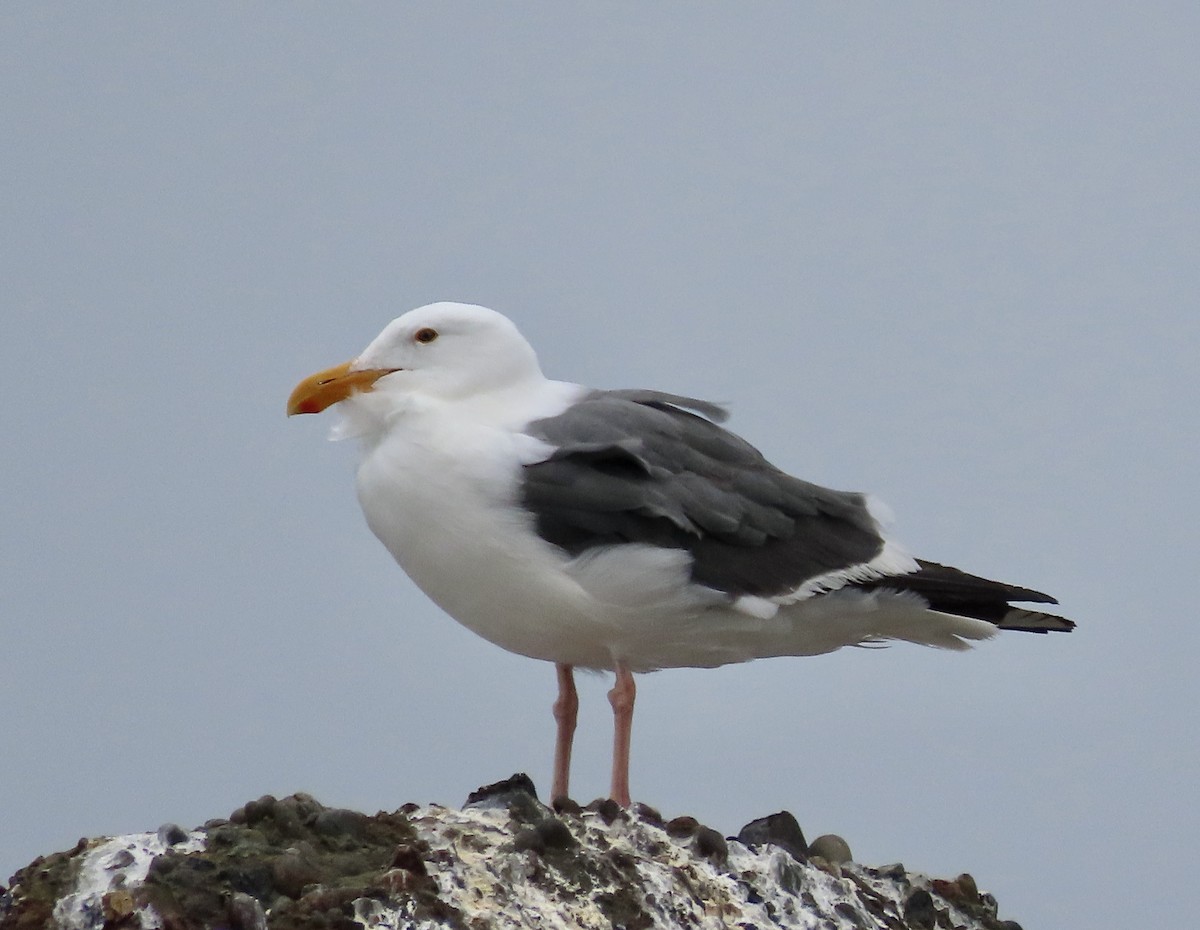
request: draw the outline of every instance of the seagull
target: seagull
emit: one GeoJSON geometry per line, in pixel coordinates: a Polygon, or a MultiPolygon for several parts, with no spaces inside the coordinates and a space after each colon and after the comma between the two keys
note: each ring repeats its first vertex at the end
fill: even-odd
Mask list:
{"type": "Polygon", "coordinates": [[[1073,621],[1010,603],[1057,604],[1051,596],[912,557],[886,534],[880,505],[864,494],[831,490],[789,475],[771,464],[751,444],[722,427],[725,409],[706,401],[653,390],[600,390],[544,377],[533,349],[509,318],[485,307],[443,301],[412,310],[389,323],[356,359],[303,379],[288,399],[287,414],[315,414],[337,404],[342,415],[330,438],[357,438],[362,448],[355,489],[368,525],[415,584],[451,617],[505,650],[555,664],[558,684],[552,799],[568,797],[571,754],[578,706],[574,669],[613,671],[614,734],[610,798],[630,806],[629,762],[636,673],[682,667],[709,668],[766,657],[818,655],[842,648],[904,641],[959,651],[1004,629],[1042,633],[1072,630],[1073,621]]]}

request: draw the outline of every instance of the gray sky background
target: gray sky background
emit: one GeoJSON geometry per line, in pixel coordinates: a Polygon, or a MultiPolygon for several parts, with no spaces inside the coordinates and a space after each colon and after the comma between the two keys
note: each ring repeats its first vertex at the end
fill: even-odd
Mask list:
{"type": "MultiPolygon", "coordinates": [[[[366,529],[351,490],[356,449],[324,442],[331,417],[284,420],[284,398],[302,375],[353,356],[396,314],[439,298],[486,303],[512,316],[537,348],[548,375],[605,387],[652,386],[730,403],[734,426],[782,467],[822,484],[873,491],[895,510],[897,536],[919,555],[1055,593],[1080,627],[1072,636],[1005,635],[964,656],[903,647],[642,677],[634,737],[633,794],[672,816],[687,813],[724,831],[786,807],[810,836],[837,831],[865,863],[895,862],[948,877],[969,869],[1025,927],[1186,926],[1195,920],[1197,720],[1195,578],[1200,249],[1200,13],[1194,4],[602,4],[108,5],[19,2],[0,4],[3,330],[0,688],[0,881],[31,859],[88,835],[196,824],[264,793],[311,792],[326,803],[376,810],[412,800],[459,804],[473,787],[523,769],[549,788],[554,670],[477,640],[421,597],[366,529]]],[[[605,792],[611,730],[606,677],[585,680],[573,793],[585,801],[605,792]]]]}

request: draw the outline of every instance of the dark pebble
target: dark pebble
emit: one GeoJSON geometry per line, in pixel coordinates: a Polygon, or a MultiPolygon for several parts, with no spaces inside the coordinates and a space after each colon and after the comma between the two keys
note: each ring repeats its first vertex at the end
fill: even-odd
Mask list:
{"type": "Polygon", "coordinates": [[[664,818],[658,810],[641,802],[638,802],[633,805],[633,810],[636,816],[644,822],[661,828],[665,826],[664,818]]]}
{"type": "Polygon", "coordinates": [[[736,837],[738,841],[748,846],[775,845],[785,850],[800,862],[806,861],[808,853],[808,847],[801,828],[793,814],[785,810],[753,821],[743,826],[736,837]]]}
{"type": "Polygon", "coordinates": [[[932,893],[940,896],[948,900],[957,901],[961,899],[961,890],[956,882],[940,879],[930,879],[930,889],[932,893]]]}
{"type": "Polygon", "coordinates": [[[166,823],[159,827],[157,831],[157,837],[162,844],[167,847],[173,846],[188,840],[188,832],[178,825],[173,823],[166,823]]]}
{"type": "Polygon", "coordinates": [[[300,898],[305,888],[320,881],[321,873],[318,867],[310,860],[295,849],[289,849],[275,859],[271,864],[272,882],[274,888],[280,893],[293,899],[300,898]]]}
{"type": "Polygon", "coordinates": [[[427,869],[421,849],[414,845],[406,844],[397,845],[391,864],[393,868],[398,868],[416,875],[427,875],[427,869]]]}
{"type": "Polygon", "coordinates": [[[226,825],[230,823],[230,820],[226,818],[213,818],[204,822],[203,827],[206,830],[212,830],[226,825]]]}
{"type": "Polygon", "coordinates": [[[221,868],[219,873],[222,881],[227,882],[231,890],[243,892],[261,899],[271,898],[275,885],[272,864],[249,856],[238,865],[232,865],[221,868]]]}
{"type": "Polygon", "coordinates": [[[257,899],[250,895],[242,892],[234,892],[230,897],[227,903],[227,914],[232,930],[267,930],[268,925],[265,913],[261,904],[257,899]]]}
{"type": "Polygon", "coordinates": [[[545,848],[552,849],[570,849],[578,846],[578,841],[564,822],[556,818],[548,817],[537,825],[535,829],[543,841],[545,848]]]}
{"type": "Polygon", "coordinates": [[[567,797],[559,797],[554,800],[551,806],[555,813],[560,815],[575,816],[579,816],[582,812],[582,807],[575,801],[567,797]]]}
{"type": "Polygon", "coordinates": [[[636,869],[636,860],[628,854],[620,850],[609,848],[604,855],[613,867],[623,872],[629,872],[636,869]]]}
{"type": "Polygon", "coordinates": [[[469,794],[466,802],[468,806],[482,802],[494,797],[508,795],[516,793],[524,793],[535,799],[537,798],[536,788],[530,777],[524,773],[516,773],[508,778],[498,782],[478,788],[469,794]]]}
{"type": "Polygon", "coordinates": [[[537,829],[530,827],[522,827],[515,835],[513,841],[513,849],[519,852],[531,851],[540,855],[546,851],[546,842],[537,829]]]}
{"type": "Polygon", "coordinates": [[[135,858],[130,850],[124,849],[114,855],[110,863],[105,869],[113,871],[119,869],[125,868],[134,863],[135,858]]]}
{"type": "Polygon", "coordinates": [[[816,838],[808,847],[808,853],[810,857],[820,857],[831,863],[842,864],[852,861],[852,855],[849,847],[845,840],[839,836],[832,834],[827,834],[816,838]]]}
{"type": "Polygon", "coordinates": [[[358,887],[319,888],[304,896],[303,901],[313,913],[323,912],[328,916],[334,916],[351,912],[351,906],[353,901],[365,895],[365,889],[358,887]]]}
{"type": "Polygon", "coordinates": [[[232,846],[236,844],[242,832],[239,828],[236,821],[209,831],[208,838],[208,845],[215,847],[219,847],[232,846]]]}
{"type": "Polygon", "coordinates": [[[393,868],[385,872],[375,880],[368,890],[368,897],[376,897],[380,895],[411,895],[426,891],[432,891],[436,894],[436,881],[423,874],[418,874],[399,868],[393,868]]]}
{"type": "Polygon", "coordinates": [[[296,793],[280,800],[276,808],[276,819],[290,824],[293,817],[301,823],[307,822],[327,808],[310,795],[303,793],[296,793]]]}
{"type": "Polygon", "coordinates": [[[518,773],[503,781],[479,788],[468,796],[466,808],[475,807],[486,809],[504,809],[517,823],[535,824],[545,816],[547,809],[539,801],[532,780],[523,773],[518,773]]]}
{"type": "Polygon", "coordinates": [[[979,893],[976,881],[970,873],[962,873],[957,877],[956,882],[961,891],[964,900],[975,903],[979,901],[979,893]]]}
{"type": "Polygon", "coordinates": [[[931,930],[935,927],[937,920],[937,913],[932,896],[929,891],[923,888],[918,888],[911,892],[904,904],[904,919],[909,926],[931,930]]]}
{"type": "Polygon", "coordinates": [[[148,868],[147,874],[151,877],[157,876],[160,877],[168,874],[175,870],[178,866],[180,861],[179,857],[163,855],[155,857],[151,862],[148,868]]]}
{"type": "Polygon", "coordinates": [[[247,802],[244,806],[244,810],[246,823],[252,825],[262,820],[272,817],[278,802],[273,795],[265,795],[254,801],[247,802]]]}
{"type": "Polygon", "coordinates": [[[781,863],[781,867],[778,872],[778,881],[781,888],[793,895],[803,895],[811,897],[810,893],[803,890],[805,885],[805,878],[799,862],[793,859],[790,863],[781,863]]]}
{"type": "Polygon", "coordinates": [[[303,835],[302,822],[307,819],[307,815],[303,816],[295,804],[288,804],[286,799],[277,804],[274,809],[272,818],[275,825],[283,836],[296,837],[303,835]]]}
{"type": "Polygon", "coordinates": [[[154,858],[149,865],[146,884],[167,884],[177,889],[182,888],[197,889],[212,881],[218,868],[216,864],[204,858],[167,854],[154,858]]]}
{"type": "Polygon", "coordinates": [[[727,861],[728,853],[728,847],[726,839],[717,831],[709,827],[701,826],[696,831],[694,842],[694,848],[702,856],[722,865],[727,861]]]}
{"type": "Polygon", "coordinates": [[[116,926],[128,920],[135,910],[135,903],[131,894],[128,890],[118,889],[103,894],[101,902],[101,910],[106,926],[116,926]]]}
{"type": "Polygon", "coordinates": [[[666,823],[665,828],[669,836],[679,839],[687,838],[693,836],[699,827],[699,824],[695,817],[687,816],[681,816],[672,819],[666,823]]]}
{"type": "Polygon", "coordinates": [[[587,805],[586,810],[597,813],[606,824],[610,825],[623,815],[622,809],[616,801],[610,798],[599,798],[587,805]]]}
{"type": "Polygon", "coordinates": [[[1024,930],[1018,922],[1010,920],[1005,920],[1000,923],[1002,930],[1024,930]]]}
{"type": "Polygon", "coordinates": [[[347,836],[358,839],[365,835],[368,820],[367,816],[359,812],[347,809],[336,808],[324,809],[316,815],[311,824],[313,832],[326,837],[347,836]]]}

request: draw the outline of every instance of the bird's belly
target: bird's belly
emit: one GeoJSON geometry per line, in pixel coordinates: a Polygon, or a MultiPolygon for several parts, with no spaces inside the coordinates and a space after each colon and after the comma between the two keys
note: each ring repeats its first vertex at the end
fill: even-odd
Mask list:
{"type": "Polygon", "coordinates": [[[909,638],[876,603],[853,604],[840,597],[823,597],[781,609],[771,617],[738,611],[725,596],[689,582],[690,557],[682,551],[630,544],[597,550],[574,559],[536,534],[532,516],[519,504],[520,456],[513,444],[505,448],[494,433],[480,440],[421,442],[411,437],[386,443],[369,453],[360,466],[356,488],[368,525],[420,589],[453,618],[492,643],[521,655],[588,668],[613,669],[619,660],[636,672],[671,667],[709,667],[769,656],[815,654],[878,638],[909,638]]]}
{"type": "Polygon", "coordinates": [[[363,461],[356,486],[368,525],[418,587],[446,613],[482,637],[507,650],[534,658],[596,668],[612,668],[611,639],[587,594],[562,570],[567,557],[535,534],[531,519],[516,503],[518,473],[500,463],[457,455],[452,457],[417,446],[385,448],[363,461]]]}

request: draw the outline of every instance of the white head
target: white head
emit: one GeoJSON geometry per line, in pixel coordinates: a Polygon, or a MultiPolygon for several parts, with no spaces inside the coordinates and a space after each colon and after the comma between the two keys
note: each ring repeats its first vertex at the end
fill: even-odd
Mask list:
{"type": "Polygon", "coordinates": [[[395,370],[394,383],[405,390],[446,399],[456,399],[506,387],[534,377],[541,378],[541,372],[533,349],[509,319],[497,312],[481,306],[448,302],[439,302],[412,310],[388,324],[351,365],[351,370],[395,370]]]}
{"type": "Polygon", "coordinates": [[[288,402],[288,413],[315,413],[358,392],[417,394],[441,400],[457,400],[543,378],[534,351],[510,320],[493,310],[473,305],[440,301],[411,311],[390,322],[355,360],[308,377],[297,386],[288,402]]]}

